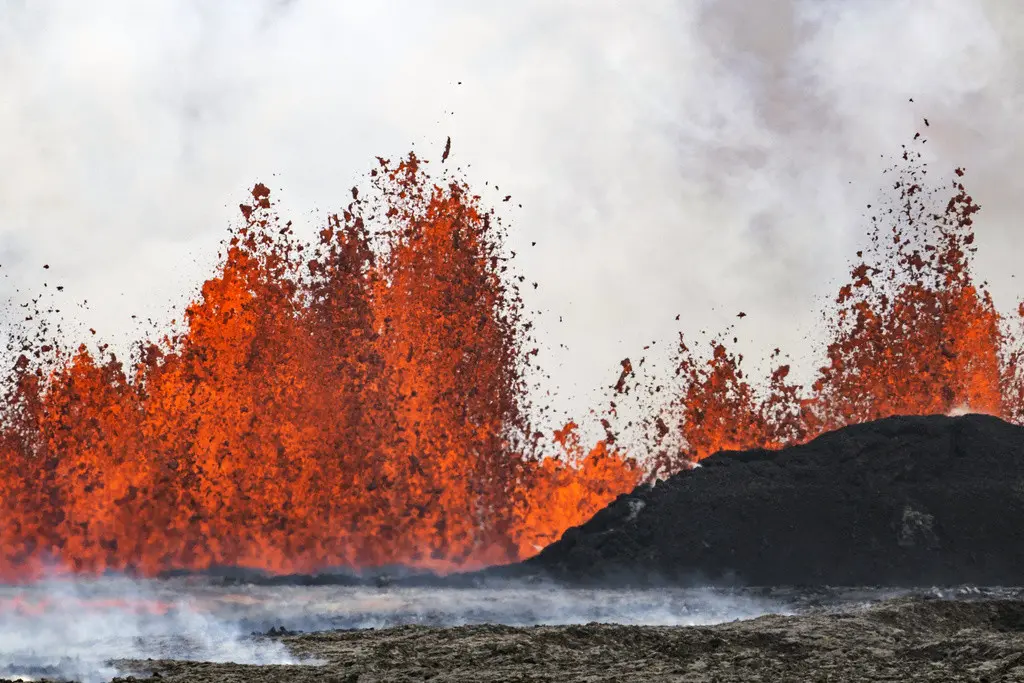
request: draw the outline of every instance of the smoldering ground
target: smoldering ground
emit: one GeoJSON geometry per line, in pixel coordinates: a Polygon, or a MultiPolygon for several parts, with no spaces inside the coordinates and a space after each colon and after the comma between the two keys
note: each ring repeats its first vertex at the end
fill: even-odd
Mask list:
{"type": "Polygon", "coordinates": [[[57,577],[36,584],[0,587],[0,678],[104,681],[118,675],[142,675],[165,669],[171,661],[206,662],[188,670],[190,677],[209,670],[214,681],[238,667],[270,676],[329,665],[332,658],[317,650],[315,642],[330,643],[340,637],[370,645],[374,638],[392,639],[403,634],[451,634],[455,639],[482,633],[500,641],[518,628],[567,627],[601,623],[633,627],[691,627],[755,619],[762,616],[842,612],[890,599],[1013,600],[1017,592],[1005,589],[821,589],[713,587],[680,587],[649,589],[574,589],[552,584],[488,580],[474,588],[435,587],[304,585],[300,576],[291,584],[260,585],[210,576],[195,576],[148,580],[114,576],[92,579],[57,577]],[[405,631],[410,626],[427,631],[405,631]]]}
{"type": "Polygon", "coordinates": [[[502,583],[470,590],[438,587],[366,587],[232,584],[205,576],[152,580],[110,576],[96,579],[54,578],[36,584],[0,587],[0,677],[62,678],[86,681],[107,680],[120,672],[115,660],[186,660],[258,665],[312,664],[309,659],[294,655],[278,641],[252,636],[270,631],[312,631],[386,628],[411,624],[444,627],[489,623],[522,626],[542,624],[580,624],[597,621],[630,624],[685,625],[704,624],[792,611],[792,596],[755,595],[706,589],[676,589],[652,591],[600,591],[502,583]]]}
{"type": "Polygon", "coordinates": [[[50,582],[49,588],[4,589],[6,610],[19,601],[21,614],[5,617],[0,632],[2,675],[8,678],[99,681],[118,675],[175,681],[288,680],[402,681],[407,680],[566,680],[746,680],[769,672],[774,680],[803,680],[829,670],[846,681],[888,676],[903,680],[977,680],[1018,670],[1022,604],[1019,590],[970,588],[897,592],[877,589],[679,589],[652,591],[569,591],[552,587],[509,586],[486,589],[388,589],[293,586],[227,586],[208,580],[136,582],[110,577],[92,582],[50,582]],[[331,628],[300,634],[287,625],[331,628]],[[280,622],[260,634],[244,631],[280,622]]]}

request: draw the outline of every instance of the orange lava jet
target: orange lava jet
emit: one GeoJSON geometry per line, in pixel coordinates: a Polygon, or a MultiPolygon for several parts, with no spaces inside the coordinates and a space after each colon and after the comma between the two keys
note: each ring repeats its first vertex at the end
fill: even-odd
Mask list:
{"type": "Polygon", "coordinates": [[[777,365],[768,382],[756,387],[743,376],[742,357],[729,352],[724,343],[712,341],[710,359],[702,362],[681,340],[676,359],[678,386],[670,406],[654,421],[655,458],[652,476],[679,470],[717,451],[759,447],[774,448],[804,442],[827,430],[897,414],[947,414],[959,411],[991,414],[1020,423],[1024,417],[1020,346],[983,285],[975,283],[970,269],[974,248],[973,216],[980,210],[960,180],[964,172],[957,168],[952,186],[927,191],[922,185],[927,173],[919,153],[907,149],[901,165],[894,168],[896,201],[876,211],[868,231],[869,248],[859,253],[848,284],[842,286],[826,319],[829,338],[825,355],[828,360],[809,389],[787,382],[790,366],[777,365]]]}
{"type": "MultiPolygon", "coordinates": [[[[0,427],[0,579],[31,579],[46,572],[124,570],[150,575],[169,570],[241,565],[280,573],[403,565],[446,571],[520,559],[535,553],[641,480],[677,471],[721,449],[776,448],[805,441],[829,429],[894,414],[985,412],[1024,423],[1024,353],[984,287],[972,279],[974,203],[957,176],[950,189],[923,190],[924,165],[908,150],[894,186],[897,198],[871,220],[868,243],[828,312],[825,363],[809,388],[791,382],[789,365],[779,364],[763,382],[750,382],[741,357],[716,340],[706,361],[679,340],[674,396],[651,420],[654,442],[646,473],[620,450],[610,420],[601,419],[607,438],[585,446],[574,422],[555,432],[551,449],[529,425],[525,371],[531,358],[529,330],[504,248],[502,226],[465,184],[446,175],[434,181],[416,156],[371,171],[371,200],[352,190],[352,203],[308,244],[277,217],[266,186],[256,185],[218,271],[187,310],[182,332],[142,343],[127,366],[102,347],[66,353],[34,316],[19,351],[0,427]]],[[[635,367],[626,359],[614,392],[628,394],[635,367]]]]}
{"type": "Polygon", "coordinates": [[[220,270],[186,311],[184,331],[140,346],[129,367],[104,349],[66,354],[53,342],[26,340],[17,363],[0,433],[0,578],[26,579],[47,571],[98,572],[121,569],[151,575],[167,570],[240,565],[277,572],[307,572],[332,567],[359,568],[398,564],[444,571],[521,559],[637,484],[641,473],[626,456],[603,443],[586,452],[568,429],[557,440],[562,452],[544,458],[525,417],[526,324],[507,268],[500,225],[459,180],[432,181],[422,162],[412,155],[395,166],[383,160],[371,176],[374,200],[354,199],[309,245],[277,218],[265,185],[255,186],[252,204],[240,207],[246,222],[232,235],[220,270]]]}

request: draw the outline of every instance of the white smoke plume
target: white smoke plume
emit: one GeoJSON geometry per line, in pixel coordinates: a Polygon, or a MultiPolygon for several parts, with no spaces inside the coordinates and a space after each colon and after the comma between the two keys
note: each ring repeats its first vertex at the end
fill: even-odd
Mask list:
{"type": "Polygon", "coordinates": [[[105,0],[93,2],[3,0],[0,4],[0,127],[7,132],[0,147],[0,259],[3,295],[21,302],[47,283],[66,287],[57,299],[72,317],[123,347],[134,329],[132,315],[165,323],[175,316],[216,262],[216,243],[254,181],[267,181],[296,219],[337,208],[376,155],[396,157],[413,145],[424,156],[437,159],[446,136],[453,136],[453,157],[479,189],[489,180],[516,200],[500,207],[515,221],[512,246],[529,281],[529,305],[543,311],[538,328],[564,409],[579,416],[594,404],[594,392],[613,382],[618,360],[654,340],[667,347],[678,331],[718,330],[746,311],[739,333],[752,360],[778,345],[799,359],[811,354],[821,299],[832,293],[863,233],[859,214],[883,187],[878,171],[918,129],[926,133],[934,170],[966,166],[969,187],[984,208],[979,226],[980,270],[1003,308],[1014,308],[1022,289],[1013,278],[1024,235],[1015,225],[1024,203],[1018,167],[1024,152],[1019,126],[1024,97],[1024,11],[1017,0],[542,0],[520,2],[299,0],[201,2],[105,0]]]}

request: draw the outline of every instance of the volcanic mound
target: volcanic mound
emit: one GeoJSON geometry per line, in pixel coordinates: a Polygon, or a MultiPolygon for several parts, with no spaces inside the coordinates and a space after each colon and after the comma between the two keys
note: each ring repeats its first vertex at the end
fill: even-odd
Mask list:
{"type": "Polygon", "coordinates": [[[515,569],[519,572],[544,575],[568,583],[647,583],[733,580],[751,585],[1024,585],[1024,429],[985,415],[960,416],[893,417],[829,432],[806,444],[773,451],[721,452],[702,461],[700,466],[622,495],[584,524],[567,530],[561,539],[515,569]]]}

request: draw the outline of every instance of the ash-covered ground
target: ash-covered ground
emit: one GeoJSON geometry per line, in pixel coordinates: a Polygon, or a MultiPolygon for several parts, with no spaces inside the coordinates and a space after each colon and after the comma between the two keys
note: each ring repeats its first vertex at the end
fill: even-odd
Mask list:
{"type": "Polygon", "coordinates": [[[496,585],[473,588],[262,585],[226,585],[222,580],[194,577],[152,581],[106,578],[92,581],[62,580],[0,589],[0,673],[8,679],[104,681],[127,676],[179,681],[284,680],[382,681],[387,680],[737,680],[821,677],[830,672],[844,680],[856,679],[861,673],[905,679],[924,674],[976,673],[1017,666],[1010,652],[1024,648],[1024,590],[959,590],[670,588],[626,590],[568,588],[554,585],[496,585]]]}

